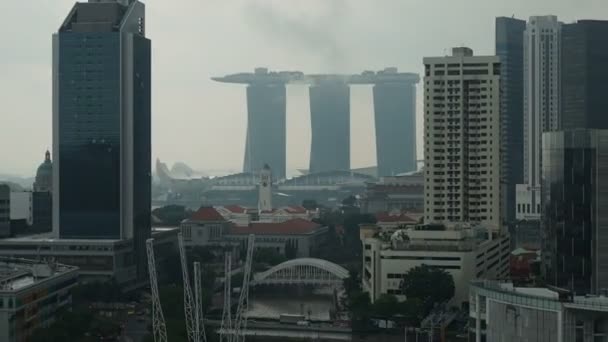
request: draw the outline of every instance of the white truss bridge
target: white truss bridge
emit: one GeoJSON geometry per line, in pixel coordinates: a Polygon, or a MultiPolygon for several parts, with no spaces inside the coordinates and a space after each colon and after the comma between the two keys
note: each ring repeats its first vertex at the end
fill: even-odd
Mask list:
{"type": "Polygon", "coordinates": [[[349,276],[349,272],[344,268],[331,262],[325,260],[312,258],[301,258],[287,261],[273,267],[267,271],[255,274],[251,285],[288,285],[297,284],[323,286],[333,286],[338,287],[343,284],[343,280],[349,276]]]}

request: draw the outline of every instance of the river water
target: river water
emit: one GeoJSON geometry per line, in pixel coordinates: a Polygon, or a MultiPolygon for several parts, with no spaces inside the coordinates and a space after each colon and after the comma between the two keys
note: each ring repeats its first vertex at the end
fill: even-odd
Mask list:
{"type": "Polygon", "coordinates": [[[258,318],[263,319],[274,319],[278,320],[281,314],[299,314],[304,315],[307,320],[318,321],[331,321],[330,312],[334,310],[332,296],[328,294],[306,294],[302,295],[292,294],[271,294],[265,293],[263,294],[255,294],[251,295],[247,316],[252,319],[258,318]]]}

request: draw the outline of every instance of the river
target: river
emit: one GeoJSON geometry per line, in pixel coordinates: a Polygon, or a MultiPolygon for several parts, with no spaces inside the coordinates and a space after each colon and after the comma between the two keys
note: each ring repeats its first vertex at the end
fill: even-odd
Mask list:
{"type": "Polygon", "coordinates": [[[253,319],[257,318],[262,319],[274,319],[278,320],[281,314],[300,314],[305,316],[307,320],[318,321],[330,321],[331,317],[330,312],[335,311],[331,292],[327,293],[320,293],[316,290],[314,294],[310,292],[304,294],[288,293],[283,293],[283,291],[276,291],[282,293],[259,293],[251,294],[247,316],[253,319]]]}

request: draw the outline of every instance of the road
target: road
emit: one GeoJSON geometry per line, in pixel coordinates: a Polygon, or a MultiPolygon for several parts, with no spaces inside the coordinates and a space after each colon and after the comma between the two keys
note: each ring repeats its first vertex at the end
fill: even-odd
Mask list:
{"type": "Polygon", "coordinates": [[[141,315],[134,314],[129,316],[124,324],[123,331],[120,341],[123,342],[142,342],[145,337],[149,334],[148,327],[151,322],[149,315],[146,315],[144,309],[147,304],[138,304],[136,312],[141,313],[141,315]]]}

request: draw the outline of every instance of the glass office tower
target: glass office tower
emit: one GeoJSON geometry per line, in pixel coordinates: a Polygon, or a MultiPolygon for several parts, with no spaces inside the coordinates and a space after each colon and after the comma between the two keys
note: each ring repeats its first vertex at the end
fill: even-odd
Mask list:
{"type": "Polygon", "coordinates": [[[53,38],[53,143],[55,158],[53,213],[53,230],[58,237],[64,239],[133,239],[138,273],[145,272],[145,240],[150,236],[151,176],[151,41],[145,37],[145,5],[135,0],[107,1],[91,0],[86,3],[76,3],[53,38]]]}
{"type": "Polygon", "coordinates": [[[505,184],[505,203],[503,207],[506,222],[515,221],[516,185],[523,183],[523,110],[524,106],[523,99],[524,41],[524,32],[526,28],[526,21],[507,17],[497,17],[495,27],[495,51],[501,62],[501,136],[503,149],[501,157],[503,183],[505,184]]]}
{"type": "Polygon", "coordinates": [[[608,287],[608,220],[608,179],[608,130],[579,129],[559,132],[543,133],[543,173],[542,196],[543,206],[542,233],[544,273],[546,281],[550,284],[572,290],[578,294],[597,293],[608,287]]]}

